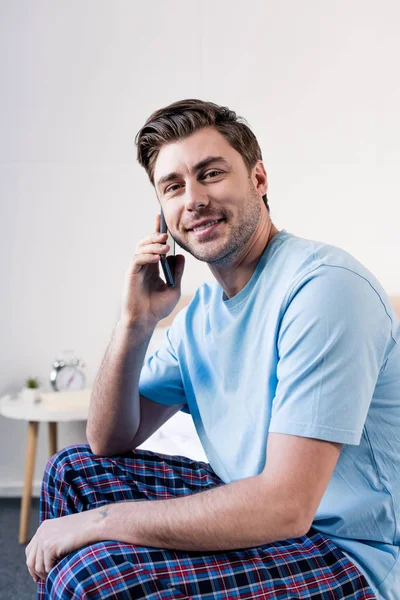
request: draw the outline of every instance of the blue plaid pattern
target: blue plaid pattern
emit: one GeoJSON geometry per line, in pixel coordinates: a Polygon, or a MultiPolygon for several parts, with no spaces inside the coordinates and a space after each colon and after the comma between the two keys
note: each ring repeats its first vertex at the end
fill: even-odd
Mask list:
{"type": "MultiPolygon", "coordinates": [[[[52,569],[45,582],[38,582],[38,600],[51,599],[113,599],[122,600],[141,599],[164,600],[175,599],[244,600],[251,599],[376,600],[365,578],[358,570],[328,538],[311,529],[306,536],[267,544],[247,549],[203,552],[164,549],[109,541],[89,545],[67,555],[52,569]]],[[[67,447],[52,457],[47,464],[42,484],[40,504],[40,521],[124,500],[164,499],[196,493],[224,484],[207,463],[176,455],[172,456],[139,449],[114,457],[100,457],[93,454],[87,444],[67,447]]]]}

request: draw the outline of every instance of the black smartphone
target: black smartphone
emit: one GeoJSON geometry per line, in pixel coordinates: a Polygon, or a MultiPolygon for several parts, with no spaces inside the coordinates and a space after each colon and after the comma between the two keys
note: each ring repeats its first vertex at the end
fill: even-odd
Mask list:
{"type": "Polygon", "coordinates": [[[174,272],[174,266],[167,262],[167,256],[175,256],[175,241],[170,234],[167,227],[164,215],[161,208],[160,217],[160,233],[168,233],[168,237],[166,243],[170,246],[170,250],[165,254],[161,254],[161,264],[164,274],[167,285],[171,287],[175,287],[174,272]]]}

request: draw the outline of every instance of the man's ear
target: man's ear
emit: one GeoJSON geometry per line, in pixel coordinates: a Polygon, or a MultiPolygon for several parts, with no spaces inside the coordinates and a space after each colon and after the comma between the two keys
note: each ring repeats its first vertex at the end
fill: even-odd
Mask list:
{"type": "Polygon", "coordinates": [[[256,164],[254,165],[253,170],[253,182],[255,186],[257,191],[261,194],[262,197],[267,194],[268,186],[267,172],[266,171],[262,160],[258,160],[256,164]]]}

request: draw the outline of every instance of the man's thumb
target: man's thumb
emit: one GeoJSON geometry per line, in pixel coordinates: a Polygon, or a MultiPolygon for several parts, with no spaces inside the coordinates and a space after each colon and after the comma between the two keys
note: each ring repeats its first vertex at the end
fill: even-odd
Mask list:
{"type": "Polygon", "coordinates": [[[182,277],[184,270],[185,261],[185,257],[186,256],[179,254],[175,256],[175,263],[174,267],[175,283],[176,286],[180,286],[182,277]]]}

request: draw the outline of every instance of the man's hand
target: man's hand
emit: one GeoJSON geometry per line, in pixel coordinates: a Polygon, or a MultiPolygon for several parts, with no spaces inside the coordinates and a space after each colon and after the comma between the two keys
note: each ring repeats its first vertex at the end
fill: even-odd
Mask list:
{"type": "Polygon", "coordinates": [[[166,255],[169,249],[167,243],[167,233],[160,233],[160,214],[156,215],[156,231],[139,242],[136,248],[136,252],[125,275],[124,287],[122,296],[120,321],[128,325],[138,325],[152,331],[159,321],[168,316],[176,306],[181,294],[181,281],[184,269],[185,257],[181,255],[168,258],[168,262],[175,261],[175,288],[169,287],[160,276],[160,270],[159,265],[162,255],[166,255]]]}
{"type": "Polygon", "coordinates": [[[45,579],[50,571],[61,558],[69,553],[86,545],[98,541],[97,530],[97,523],[100,521],[102,508],[86,511],[57,518],[45,520],[39,527],[36,533],[26,548],[26,562],[29,572],[36,583],[40,579],[45,579]]]}

